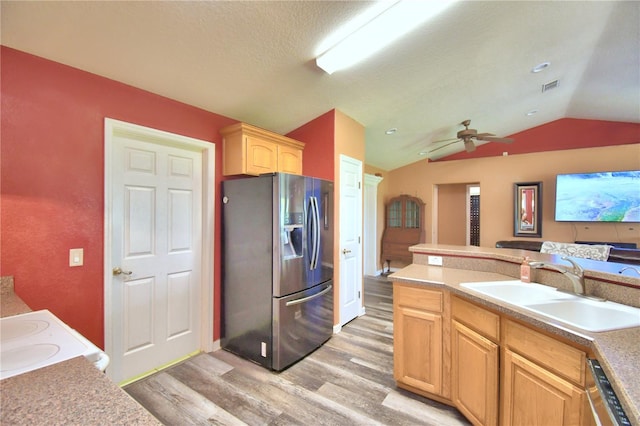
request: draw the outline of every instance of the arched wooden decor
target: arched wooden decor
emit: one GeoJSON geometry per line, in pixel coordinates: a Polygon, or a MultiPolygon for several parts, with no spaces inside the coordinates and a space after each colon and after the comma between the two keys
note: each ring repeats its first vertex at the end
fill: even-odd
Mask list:
{"type": "Polygon", "coordinates": [[[411,246],[425,241],[424,224],[424,208],[425,204],[421,199],[407,195],[401,195],[389,200],[385,207],[385,228],[382,239],[382,244],[381,261],[384,269],[384,264],[388,262],[390,268],[390,262],[396,260],[411,263],[412,259],[412,253],[407,249],[411,246]]]}

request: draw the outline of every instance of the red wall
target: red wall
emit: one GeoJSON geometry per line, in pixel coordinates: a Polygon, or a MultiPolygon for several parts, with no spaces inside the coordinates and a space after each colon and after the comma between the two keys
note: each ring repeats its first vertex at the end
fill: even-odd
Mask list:
{"type": "MultiPolygon", "coordinates": [[[[220,128],[236,121],[104,78],[2,46],[1,51],[1,195],[1,249],[0,276],[14,275],[16,292],[33,310],[48,309],[99,346],[103,347],[104,336],[103,267],[104,118],[108,117],[209,141],[216,142],[216,191],[220,190],[222,176],[220,128]],[[68,267],[69,248],[84,248],[84,267],[68,267]]],[[[214,340],[220,336],[220,240],[215,238],[215,323],[214,340]]],[[[220,231],[220,215],[216,213],[215,224],[216,236],[220,231]]],[[[216,196],[216,212],[221,212],[220,201],[216,196]]]]}
{"type": "Polygon", "coordinates": [[[308,176],[334,181],[334,162],[335,118],[335,110],[331,110],[287,134],[287,136],[300,141],[305,142],[305,148],[303,154],[303,173],[308,176]]]}
{"type": "Polygon", "coordinates": [[[443,161],[495,156],[500,156],[506,151],[511,155],[537,152],[608,146],[615,145],[631,144],[640,142],[640,123],[613,122],[609,121],[564,118],[554,121],[508,136],[515,139],[512,144],[488,143],[477,147],[476,151],[468,153],[464,151],[435,161],[443,161]]]}

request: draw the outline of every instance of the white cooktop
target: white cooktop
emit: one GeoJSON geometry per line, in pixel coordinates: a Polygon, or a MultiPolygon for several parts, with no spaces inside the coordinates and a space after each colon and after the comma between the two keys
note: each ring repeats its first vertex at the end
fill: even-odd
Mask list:
{"type": "Polygon", "coordinates": [[[95,364],[104,357],[108,358],[102,351],[47,310],[42,310],[0,319],[0,380],[83,355],[95,364]]]}

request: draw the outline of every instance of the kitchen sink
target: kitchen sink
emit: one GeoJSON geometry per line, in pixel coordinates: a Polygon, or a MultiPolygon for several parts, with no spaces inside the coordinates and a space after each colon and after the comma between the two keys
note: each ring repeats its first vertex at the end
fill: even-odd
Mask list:
{"type": "Polygon", "coordinates": [[[555,288],[535,283],[524,283],[518,280],[463,283],[460,285],[470,290],[515,306],[520,307],[571,326],[587,331],[596,332],[608,331],[632,327],[640,326],[640,309],[625,305],[608,301],[596,301],[568,293],[560,292],[555,288]]]}
{"type": "Polygon", "coordinates": [[[575,298],[577,299],[535,304],[530,304],[524,307],[541,314],[585,330],[596,332],[607,331],[630,327],[640,326],[640,309],[612,302],[602,302],[579,298],[575,298]]]}
{"type": "Polygon", "coordinates": [[[517,305],[532,303],[545,302],[550,300],[565,299],[570,299],[575,297],[570,294],[559,292],[555,288],[540,284],[534,283],[525,283],[519,280],[510,280],[508,281],[496,281],[488,282],[466,283],[460,285],[464,287],[505,302],[517,305]]]}

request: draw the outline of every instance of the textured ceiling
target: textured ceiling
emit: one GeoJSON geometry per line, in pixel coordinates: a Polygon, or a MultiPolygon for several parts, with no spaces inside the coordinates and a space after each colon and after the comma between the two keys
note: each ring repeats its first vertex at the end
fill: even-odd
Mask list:
{"type": "MultiPolygon", "coordinates": [[[[135,2],[1,1],[1,44],[135,86],[197,107],[284,134],[336,107],[366,127],[366,164],[389,170],[423,159],[417,153],[440,146],[431,142],[454,137],[462,120],[471,119],[472,128],[504,137],[554,120],[567,117],[632,122],[640,122],[640,2],[562,1],[525,2],[469,1],[459,3],[373,57],[349,69],[328,75],[314,65],[315,50],[332,31],[369,6],[370,2],[342,1],[273,1],[135,2]],[[557,89],[542,94],[541,85],[559,78],[557,89]],[[552,65],[535,75],[530,68],[547,60],[552,65]],[[397,127],[395,135],[385,135],[385,129],[397,127]],[[525,114],[534,108],[540,112],[530,117],[525,114]]],[[[462,151],[462,142],[436,151],[431,158],[462,151]]]]}

